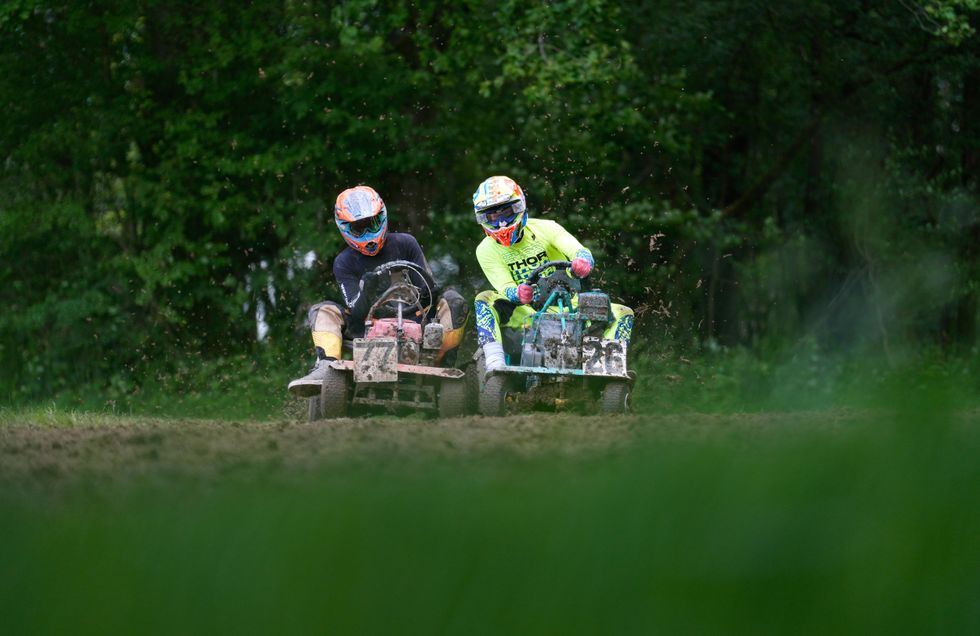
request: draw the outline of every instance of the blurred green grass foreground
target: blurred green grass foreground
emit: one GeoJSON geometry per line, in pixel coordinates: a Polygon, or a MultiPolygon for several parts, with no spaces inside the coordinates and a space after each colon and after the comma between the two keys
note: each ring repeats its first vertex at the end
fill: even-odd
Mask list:
{"type": "MultiPolygon", "coordinates": [[[[180,461],[156,468],[150,456],[123,474],[96,470],[49,474],[0,469],[0,614],[4,633],[524,633],[582,634],[605,633],[980,633],[980,430],[977,410],[962,409],[949,385],[916,382],[894,382],[873,409],[817,412],[795,419],[774,414],[642,414],[629,418],[568,420],[544,414],[510,422],[468,417],[429,434],[435,423],[414,420],[420,444],[385,441],[400,421],[353,420],[327,426],[226,424],[212,427],[221,445],[197,472],[179,471],[180,461]],[[251,448],[282,445],[298,434],[303,446],[366,442],[356,450],[314,463],[262,457],[251,448]],[[600,433],[607,425],[628,441],[580,450],[562,444],[563,435],[600,433]],[[501,443],[460,447],[464,434],[492,436],[499,429],[501,443]],[[533,450],[508,443],[507,434],[539,441],[533,450]],[[251,425],[262,433],[251,446],[243,442],[251,425]]],[[[104,441],[99,452],[81,444],[55,449],[84,463],[92,453],[118,454],[124,445],[109,436],[112,423],[61,422],[55,424],[104,441]]],[[[191,437],[206,435],[207,426],[178,421],[151,424],[119,418],[140,444],[166,443],[167,427],[191,437]]],[[[0,434],[29,440],[15,452],[32,452],[30,432],[7,415],[0,434]]],[[[9,442],[0,463],[16,460],[9,442]]]]}

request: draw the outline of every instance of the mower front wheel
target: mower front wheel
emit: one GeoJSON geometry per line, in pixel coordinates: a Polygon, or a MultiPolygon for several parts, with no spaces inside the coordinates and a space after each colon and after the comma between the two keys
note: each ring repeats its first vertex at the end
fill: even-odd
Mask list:
{"type": "Polygon", "coordinates": [[[348,414],[349,398],[349,376],[346,372],[332,368],[328,368],[322,384],[319,400],[320,411],[323,419],[331,419],[344,417],[348,414]]]}
{"type": "Polygon", "coordinates": [[[603,414],[620,414],[629,412],[631,403],[631,390],[628,382],[622,381],[610,381],[602,390],[600,400],[600,412],[603,414]]]}
{"type": "Polygon", "coordinates": [[[503,375],[494,375],[486,379],[479,397],[479,405],[480,413],[485,416],[501,416],[505,414],[507,397],[508,393],[507,388],[507,378],[503,375]]]}

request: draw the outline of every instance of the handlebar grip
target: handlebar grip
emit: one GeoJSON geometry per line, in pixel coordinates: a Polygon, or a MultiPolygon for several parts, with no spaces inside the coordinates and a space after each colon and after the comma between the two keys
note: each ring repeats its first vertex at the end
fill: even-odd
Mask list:
{"type": "Polygon", "coordinates": [[[567,268],[571,266],[571,262],[566,260],[556,260],[552,261],[548,261],[538,266],[528,277],[526,281],[529,284],[536,284],[540,278],[541,272],[551,267],[567,268]]]}

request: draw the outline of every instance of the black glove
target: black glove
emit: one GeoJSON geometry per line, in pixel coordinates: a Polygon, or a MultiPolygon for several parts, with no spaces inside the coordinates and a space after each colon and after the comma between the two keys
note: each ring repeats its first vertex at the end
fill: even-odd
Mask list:
{"type": "Polygon", "coordinates": [[[373,270],[364,274],[361,279],[363,293],[373,302],[390,286],[390,277],[387,272],[381,273],[373,270]]]}

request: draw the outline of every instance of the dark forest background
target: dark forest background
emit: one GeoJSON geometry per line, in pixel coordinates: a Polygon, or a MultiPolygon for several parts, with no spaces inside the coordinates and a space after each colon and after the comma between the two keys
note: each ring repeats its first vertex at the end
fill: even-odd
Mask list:
{"type": "Polygon", "coordinates": [[[750,351],[761,359],[805,342],[809,350],[876,356],[888,363],[908,348],[927,348],[945,355],[976,356],[980,278],[980,45],[977,0],[651,1],[580,0],[563,2],[354,0],[347,2],[55,2],[8,0],[0,12],[0,402],[26,403],[84,387],[91,393],[124,396],[191,363],[219,370],[223,360],[248,358],[293,374],[309,361],[305,306],[334,295],[329,266],[342,244],[331,217],[336,193],[359,182],[373,185],[387,202],[393,230],[415,232],[442,279],[469,292],[482,285],[472,252],[482,235],[472,216],[470,194],[485,176],[507,174],[526,187],[531,213],[561,222],[593,250],[603,287],[638,311],[635,362],[656,354],[687,359],[715,350],[750,351]]]}

